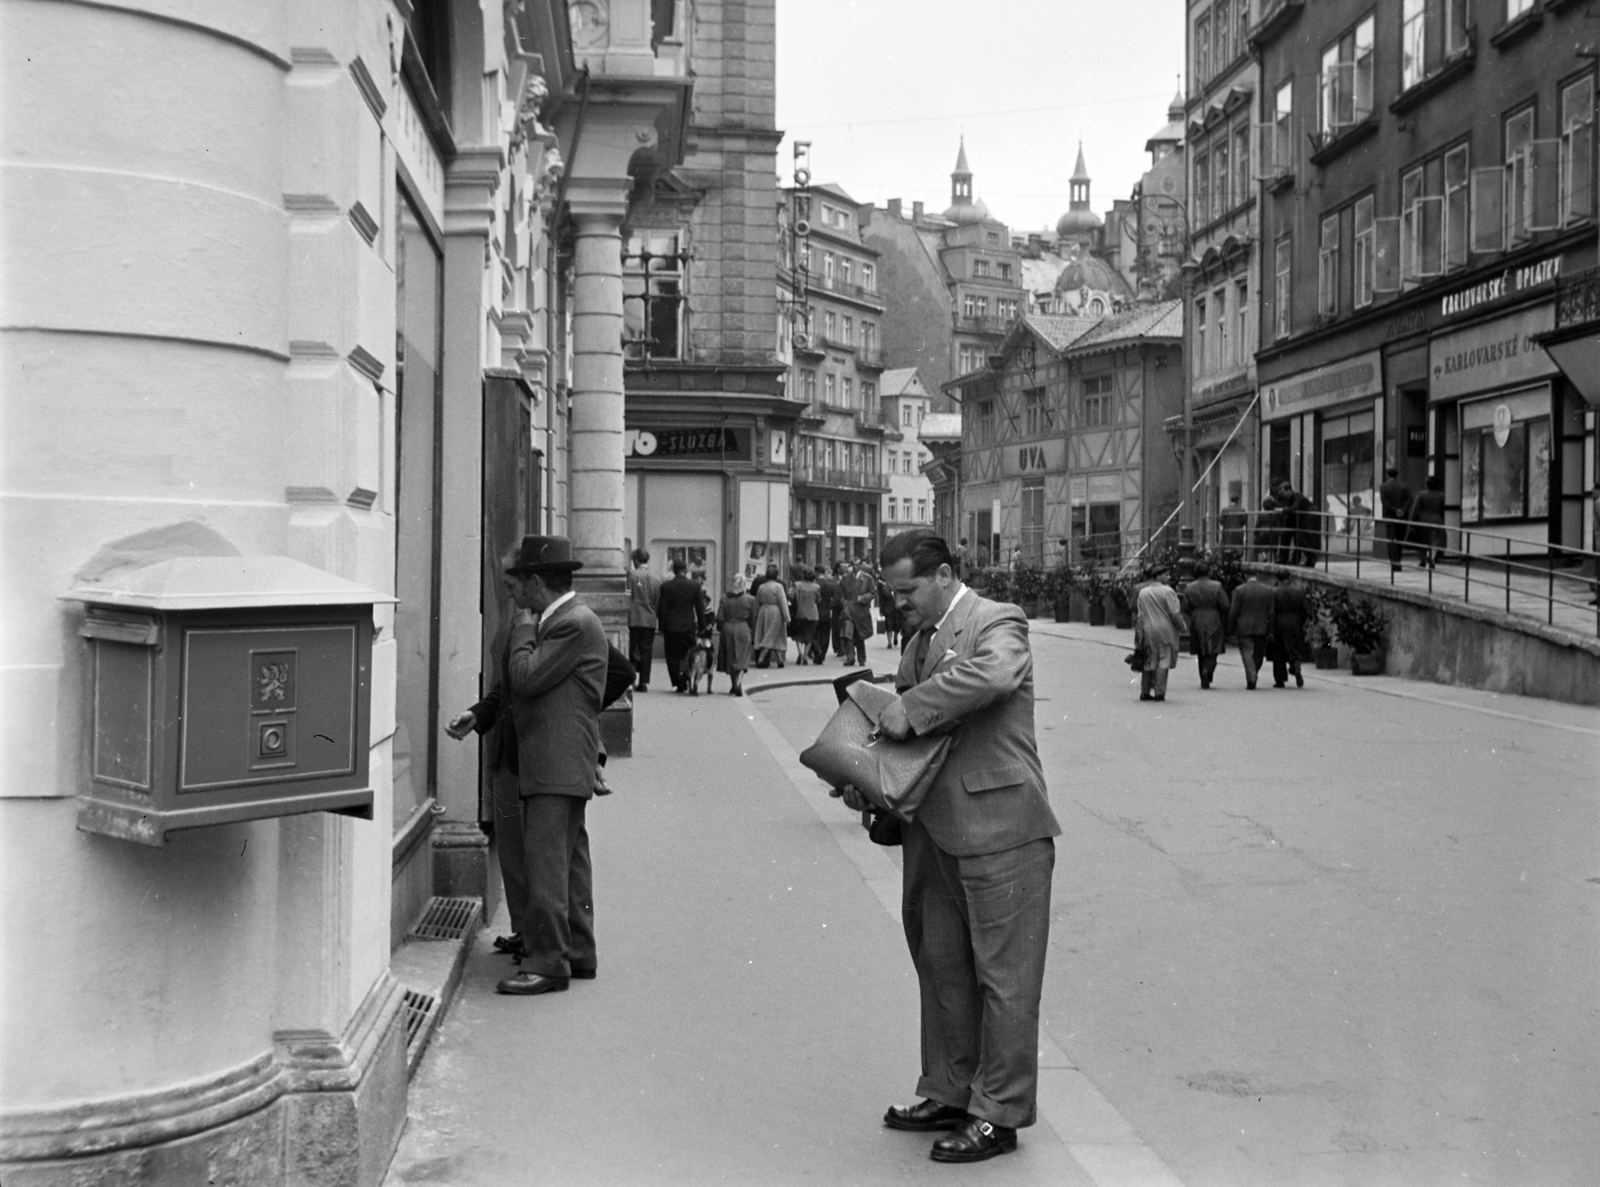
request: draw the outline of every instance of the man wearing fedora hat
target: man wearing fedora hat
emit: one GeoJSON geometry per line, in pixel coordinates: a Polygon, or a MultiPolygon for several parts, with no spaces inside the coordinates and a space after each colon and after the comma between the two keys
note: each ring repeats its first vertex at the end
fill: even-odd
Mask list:
{"type": "Polygon", "coordinates": [[[526,536],[506,572],[506,586],[517,606],[538,616],[537,624],[523,622],[512,629],[502,664],[502,676],[488,696],[448,724],[453,738],[491,729],[508,709],[514,731],[516,772],[522,804],[522,844],[527,897],[521,911],[522,971],[496,985],[501,994],[536,994],[566,990],[571,978],[593,978],[597,965],[593,926],[592,871],[585,819],[586,803],[594,793],[600,747],[599,718],[607,675],[608,643],[598,616],[573,596],[572,573],[583,565],[572,558],[570,542],[564,537],[526,536]]]}

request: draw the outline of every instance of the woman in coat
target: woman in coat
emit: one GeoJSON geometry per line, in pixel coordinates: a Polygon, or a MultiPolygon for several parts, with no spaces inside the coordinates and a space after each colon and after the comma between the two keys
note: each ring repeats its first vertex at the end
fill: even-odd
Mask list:
{"type": "Polygon", "coordinates": [[[1185,589],[1181,598],[1182,608],[1188,618],[1192,653],[1197,657],[1201,689],[1210,689],[1219,656],[1225,653],[1226,626],[1230,604],[1228,593],[1221,584],[1211,577],[1209,564],[1202,561],[1194,566],[1195,577],[1185,589]]]}
{"type": "Polygon", "coordinates": [[[784,666],[786,654],[790,616],[788,594],[779,578],[776,566],[769,566],[766,578],[756,592],[755,646],[757,667],[784,666]]]}
{"type": "Polygon", "coordinates": [[[814,578],[813,570],[807,567],[800,570],[800,576],[794,587],[794,612],[793,635],[798,647],[797,664],[804,665],[810,663],[815,646],[815,639],[820,613],[821,588],[814,578]]]}
{"type": "Polygon", "coordinates": [[[736,574],[728,592],[721,601],[715,618],[719,629],[718,670],[729,674],[731,679],[730,695],[742,697],[742,676],[750,665],[753,647],[754,626],[757,610],[756,599],[748,593],[744,576],[736,574]]]}
{"type": "Polygon", "coordinates": [[[1136,607],[1135,645],[1144,647],[1145,655],[1141,676],[1140,701],[1164,701],[1169,671],[1176,666],[1179,640],[1184,625],[1178,596],[1165,582],[1165,570],[1147,572],[1148,581],[1138,591],[1136,607]]]}

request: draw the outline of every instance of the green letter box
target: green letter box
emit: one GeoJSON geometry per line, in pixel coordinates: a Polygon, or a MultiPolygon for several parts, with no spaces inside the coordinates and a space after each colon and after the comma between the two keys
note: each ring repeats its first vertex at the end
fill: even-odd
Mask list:
{"type": "Polygon", "coordinates": [[[104,583],[78,585],[64,597],[87,604],[81,634],[87,639],[87,766],[78,819],[79,829],[159,846],[170,830],[324,810],[371,819],[373,792],[368,783],[371,688],[372,604],[395,600],[285,557],[184,557],[110,574],[104,583]]]}

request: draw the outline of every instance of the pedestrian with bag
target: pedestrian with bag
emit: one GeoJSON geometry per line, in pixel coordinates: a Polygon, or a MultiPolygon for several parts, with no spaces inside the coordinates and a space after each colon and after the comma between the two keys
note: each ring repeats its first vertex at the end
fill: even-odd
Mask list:
{"type": "MultiPolygon", "coordinates": [[[[1018,607],[984,600],[959,580],[947,542],[930,529],[913,529],[888,539],[881,560],[909,638],[894,682],[900,696],[882,711],[877,728],[890,740],[949,733],[955,740],[914,816],[901,830],[903,849],[902,923],[920,988],[922,1057],[916,1104],[888,1109],[883,1124],[904,1131],[955,1131],[933,1143],[929,1157],[941,1162],[975,1162],[1016,1150],[1017,1130],[1037,1120],[1039,1009],[1049,933],[1054,839],[1062,831],[1050,807],[1034,732],[1033,664],[1026,620],[1018,607]]],[[[856,812],[868,805],[858,789],[848,784],[835,791],[856,812]]]]}
{"type": "Polygon", "coordinates": [[[1141,673],[1140,701],[1165,701],[1169,672],[1177,663],[1179,642],[1184,626],[1179,597],[1165,581],[1166,569],[1150,568],[1145,571],[1145,583],[1138,589],[1135,608],[1135,647],[1144,651],[1141,673]]]}

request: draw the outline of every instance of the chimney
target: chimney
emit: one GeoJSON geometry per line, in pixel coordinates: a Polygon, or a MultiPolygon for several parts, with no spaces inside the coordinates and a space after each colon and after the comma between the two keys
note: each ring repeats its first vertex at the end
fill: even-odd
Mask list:
{"type": "Polygon", "coordinates": [[[887,205],[887,211],[889,216],[897,220],[902,219],[902,206],[901,199],[897,197],[888,200],[887,205]]]}
{"type": "Polygon", "coordinates": [[[913,221],[916,223],[922,223],[924,216],[924,203],[921,201],[913,201],[913,221]]]}

